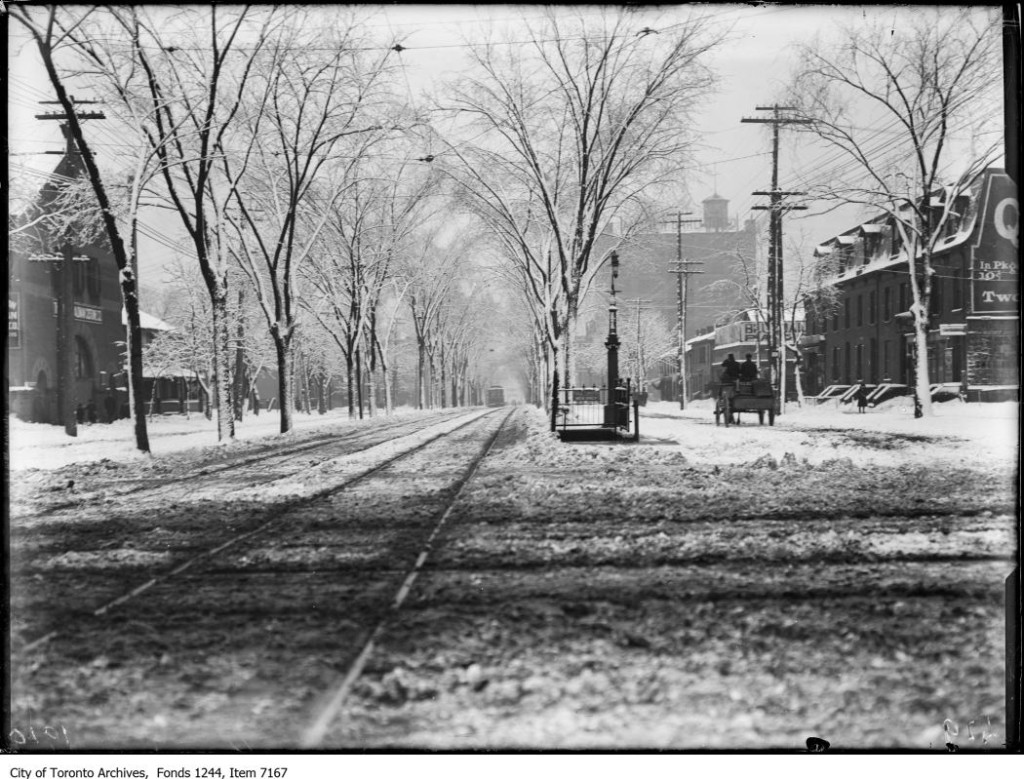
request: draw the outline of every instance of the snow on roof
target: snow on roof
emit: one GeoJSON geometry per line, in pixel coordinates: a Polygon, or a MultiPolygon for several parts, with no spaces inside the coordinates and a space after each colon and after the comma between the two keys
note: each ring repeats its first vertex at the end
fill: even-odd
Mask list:
{"type": "Polygon", "coordinates": [[[839,235],[841,236],[836,236],[835,241],[842,245],[853,245],[856,241],[856,236],[848,235],[839,235]]]}
{"type": "Polygon", "coordinates": [[[864,233],[869,234],[880,234],[883,230],[883,225],[876,223],[867,223],[860,225],[859,230],[864,233]]]}
{"type": "MultiPolygon", "coordinates": [[[[142,329],[164,331],[170,331],[175,328],[156,317],[145,312],[140,311],[140,325],[142,329]]],[[[122,324],[127,326],[127,314],[122,307],[122,324]]]]}

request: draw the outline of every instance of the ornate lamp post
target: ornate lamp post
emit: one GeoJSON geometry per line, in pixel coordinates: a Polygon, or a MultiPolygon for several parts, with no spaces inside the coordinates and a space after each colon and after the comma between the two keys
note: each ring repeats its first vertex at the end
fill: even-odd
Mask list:
{"type": "Polygon", "coordinates": [[[606,426],[616,426],[616,404],[615,389],[619,381],[618,366],[618,350],[620,342],[617,333],[617,307],[615,293],[615,280],[618,276],[619,260],[618,254],[613,251],[610,258],[612,271],[611,286],[611,301],[609,307],[609,330],[608,337],[605,343],[607,350],[607,382],[608,390],[604,421],[606,426]]]}

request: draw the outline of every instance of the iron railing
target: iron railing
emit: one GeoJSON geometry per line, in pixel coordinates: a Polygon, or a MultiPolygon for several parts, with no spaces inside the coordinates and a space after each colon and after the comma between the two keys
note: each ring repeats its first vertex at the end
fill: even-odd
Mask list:
{"type": "Polygon", "coordinates": [[[579,387],[561,388],[557,390],[557,408],[555,414],[555,423],[557,428],[618,428],[628,430],[632,424],[630,410],[632,398],[631,389],[628,382],[626,386],[616,387],[613,394],[613,405],[608,402],[609,392],[607,387],[579,387]]]}

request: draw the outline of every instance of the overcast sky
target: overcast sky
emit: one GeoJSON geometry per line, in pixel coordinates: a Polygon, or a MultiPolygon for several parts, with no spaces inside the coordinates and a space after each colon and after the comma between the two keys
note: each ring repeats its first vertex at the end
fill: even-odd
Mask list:
{"type": "MultiPolygon", "coordinates": [[[[730,200],[730,215],[742,219],[755,214],[749,208],[766,200],[750,193],[771,187],[771,165],[769,125],[741,124],[742,117],[762,115],[754,107],[773,103],[788,75],[793,60],[789,45],[863,16],[865,7],[794,4],[758,6],[705,4],[698,9],[731,29],[730,42],[719,49],[713,63],[721,78],[720,92],[709,102],[699,121],[704,148],[698,155],[699,165],[683,183],[693,203],[667,204],[668,208],[689,207],[699,214],[700,202],[715,192],[730,200]]],[[[472,42],[483,20],[512,25],[521,16],[536,17],[542,12],[540,6],[440,5],[386,6],[377,12],[372,25],[409,49],[401,54],[409,89],[414,94],[460,66],[464,42],[472,42]]],[[[55,108],[38,105],[39,100],[52,99],[52,93],[30,48],[20,53],[15,40],[9,54],[9,127],[12,173],[52,170],[58,158],[37,152],[63,148],[57,123],[34,120],[34,113],[55,108]]],[[[784,137],[780,157],[780,183],[784,189],[823,161],[821,150],[810,150],[803,142],[800,153],[784,137]]],[[[844,214],[804,219],[799,225],[815,243],[851,226],[856,215],[844,214]]],[[[150,278],[173,251],[162,244],[143,239],[143,271],[150,278]]],[[[667,25],[690,9],[685,6],[661,5],[639,12],[638,29],[649,17],[667,25]]],[[[86,126],[97,134],[97,143],[116,143],[116,137],[99,121],[86,126]]],[[[151,228],[176,241],[175,225],[165,222],[151,228]]],[[[903,14],[914,13],[913,7],[889,6],[896,26],[903,14]]],[[[17,24],[10,23],[11,34],[17,34],[17,24]]]]}

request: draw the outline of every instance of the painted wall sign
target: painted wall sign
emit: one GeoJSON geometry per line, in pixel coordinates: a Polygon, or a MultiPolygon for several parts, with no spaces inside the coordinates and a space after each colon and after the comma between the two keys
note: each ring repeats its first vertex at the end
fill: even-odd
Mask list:
{"type": "Polygon", "coordinates": [[[1011,179],[1004,174],[994,174],[988,180],[984,196],[983,213],[984,217],[978,239],[972,249],[971,276],[971,298],[973,314],[1017,313],[1019,309],[1019,205],[1016,189],[1011,179]]]}
{"type": "Polygon", "coordinates": [[[8,348],[20,348],[20,293],[14,292],[9,292],[9,331],[7,344],[8,348]]]}
{"type": "MultiPolygon", "coordinates": [[[[103,320],[102,313],[102,309],[75,303],[73,308],[74,314],[74,318],[79,321],[101,324],[103,320]]],[[[53,315],[57,317],[58,309],[57,301],[53,301],[53,315]]]]}

